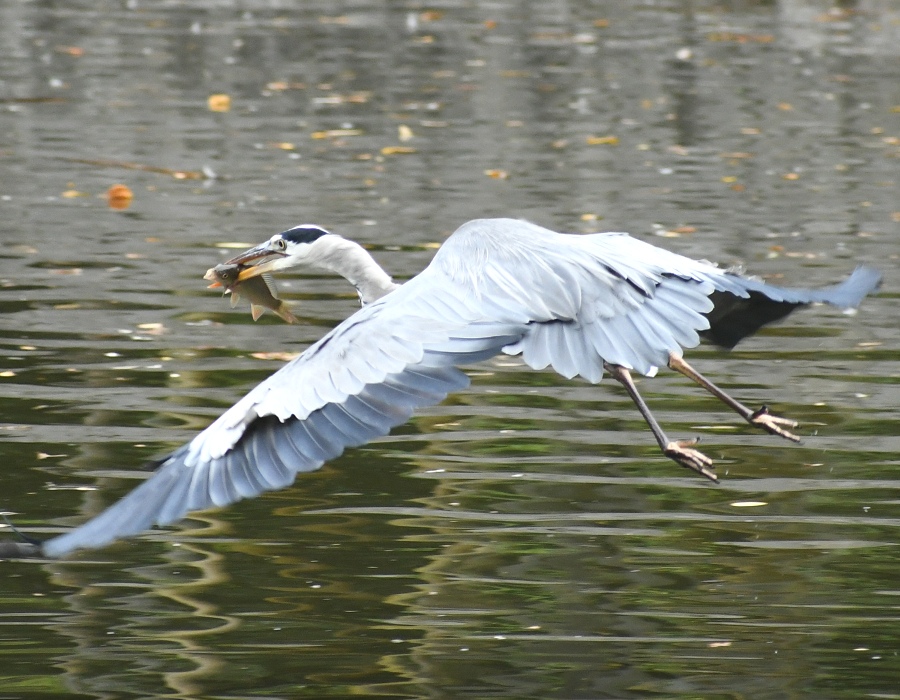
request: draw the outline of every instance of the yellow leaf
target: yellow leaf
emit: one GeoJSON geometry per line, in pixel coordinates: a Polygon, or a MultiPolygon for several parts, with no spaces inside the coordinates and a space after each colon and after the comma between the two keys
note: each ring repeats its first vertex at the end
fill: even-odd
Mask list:
{"type": "Polygon", "coordinates": [[[588,145],[619,145],[619,137],[611,135],[607,135],[605,136],[591,136],[587,137],[586,141],[588,145]]]}
{"type": "Polygon", "coordinates": [[[231,107],[231,99],[229,95],[225,94],[214,94],[209,96],[207,103],[209,111],[220,112],[228,112],[231,107]]]}

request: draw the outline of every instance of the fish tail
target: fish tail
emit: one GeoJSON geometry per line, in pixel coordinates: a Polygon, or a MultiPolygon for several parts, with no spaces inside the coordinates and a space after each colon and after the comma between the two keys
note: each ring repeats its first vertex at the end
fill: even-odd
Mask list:
{"type": "Polygon", "coordinates": [[[299,319],[291,312],[289,305],[282,301],[276,309],[272,310],[286,322],[290,324],[299,323],[299,319]]]}

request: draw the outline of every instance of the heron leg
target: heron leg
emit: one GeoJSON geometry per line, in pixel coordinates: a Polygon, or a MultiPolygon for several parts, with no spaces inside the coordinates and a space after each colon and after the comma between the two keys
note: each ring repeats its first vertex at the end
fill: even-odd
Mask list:
{"type": "Polygon", "coordinates": [[[651,430],[664,455],[681,465],[696,472],[717,483],[718,479],[712,468],[712,460],[692,446],[697,445],[698,439],[670,441],[652,414],[638,391],[636,386],[628,369],[620,365],[604,363],[605,368],[613,378],[623,385],[651,430]]]}
{"type": "Polygon", "coordinates": [[[787,428],[796,428],[799,424],[795,421],[770,414],[767,406],[763,405],[760,409],[752,410],[729,395],[697,371],[682,358],[671,353],[667,366],[689,378],[728,406],[752,425],[763,429],[772,434],[777,435],[799,443],[800,438],[790,432],[787,428]]]}

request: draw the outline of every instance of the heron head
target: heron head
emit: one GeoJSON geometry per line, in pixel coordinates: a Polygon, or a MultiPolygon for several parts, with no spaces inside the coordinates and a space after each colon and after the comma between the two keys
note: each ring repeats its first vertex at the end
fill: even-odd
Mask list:
{"type": "Polygon", "coordinates": [[[315,264],[318,249],[323,245],[318,242],[325,238],[330,238],[335,236],[321,227],[310,224],[303,224],[274,235],[263,243],[245,251],[227,261],[225,265],[239,265],[243,268],[239,276],[240,281],[269,272],[279,271],[298,266],[315,264]]]}

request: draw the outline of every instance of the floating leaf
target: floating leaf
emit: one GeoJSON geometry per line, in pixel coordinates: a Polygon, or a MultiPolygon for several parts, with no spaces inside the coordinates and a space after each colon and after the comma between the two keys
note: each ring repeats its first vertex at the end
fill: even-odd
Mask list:
{"type": "Polygon", "coordinates": [[[76,57],[80,57],[84,55],[84,49],[80,47],[74,46],[57,46],[56,49],[57,52],[66,54],[70,56],[76,57]]]}
{"type": "Polygon", "coordinates": [[[298,82],[274,81],[266,84],[266,89],[273,91],[284,91],[294,89],[304,89],[307,87],[305,83],[298,82]]]}
{"type": "Polygon", "coordinates": [[[333,129],[331,130],[319,131],[311,133],[311,138],[319,140],[329,138],[334,138],[363,135],[363,131],[359,129],[333,129]]]}
{"type": "Polygon", "coordinates": [[[207,103],[208,109],[215,112],[228,112],[231,108],[231,99],[229,95],[225,94],[214,94],[209,96],[207,103]]]}
{"type": "Polygon", "coordinates": [[[229,250],[234,249],[238,249],[242,250],[250,247],[254,244],[243,242],[235,241],[233,242],[224,242],[216,243],[215,247],[229,250]]]}
{"type": "Polygon", "coordinates": [[[417,152],[415,148],[406,146],[389,146],[381,149],[381,154],[384,155],[409,154],[417,152]]]}
{"type": "Polygon", "coordinates": [[[123,184],[114,184],[106,192],[108,206],[112,209],[121,210],[127,209],[131,204],[133,197],[133,192],[129,187],[123,184]]]}
{"type": "Polygon", "coordinates": [[[586,141],[588,145],[619,145],[619,137],[611,135],[607,135],[605,136],[591,136],[587,137],[586,141]]]}
{"type": "Polygon", "coordinates": [[[262,360],[290,361],[297,357],[301,353],[291,352],[284,352],[275,351],[271,352],[261,352],[251,353],[251,357],[262,360]]]}

